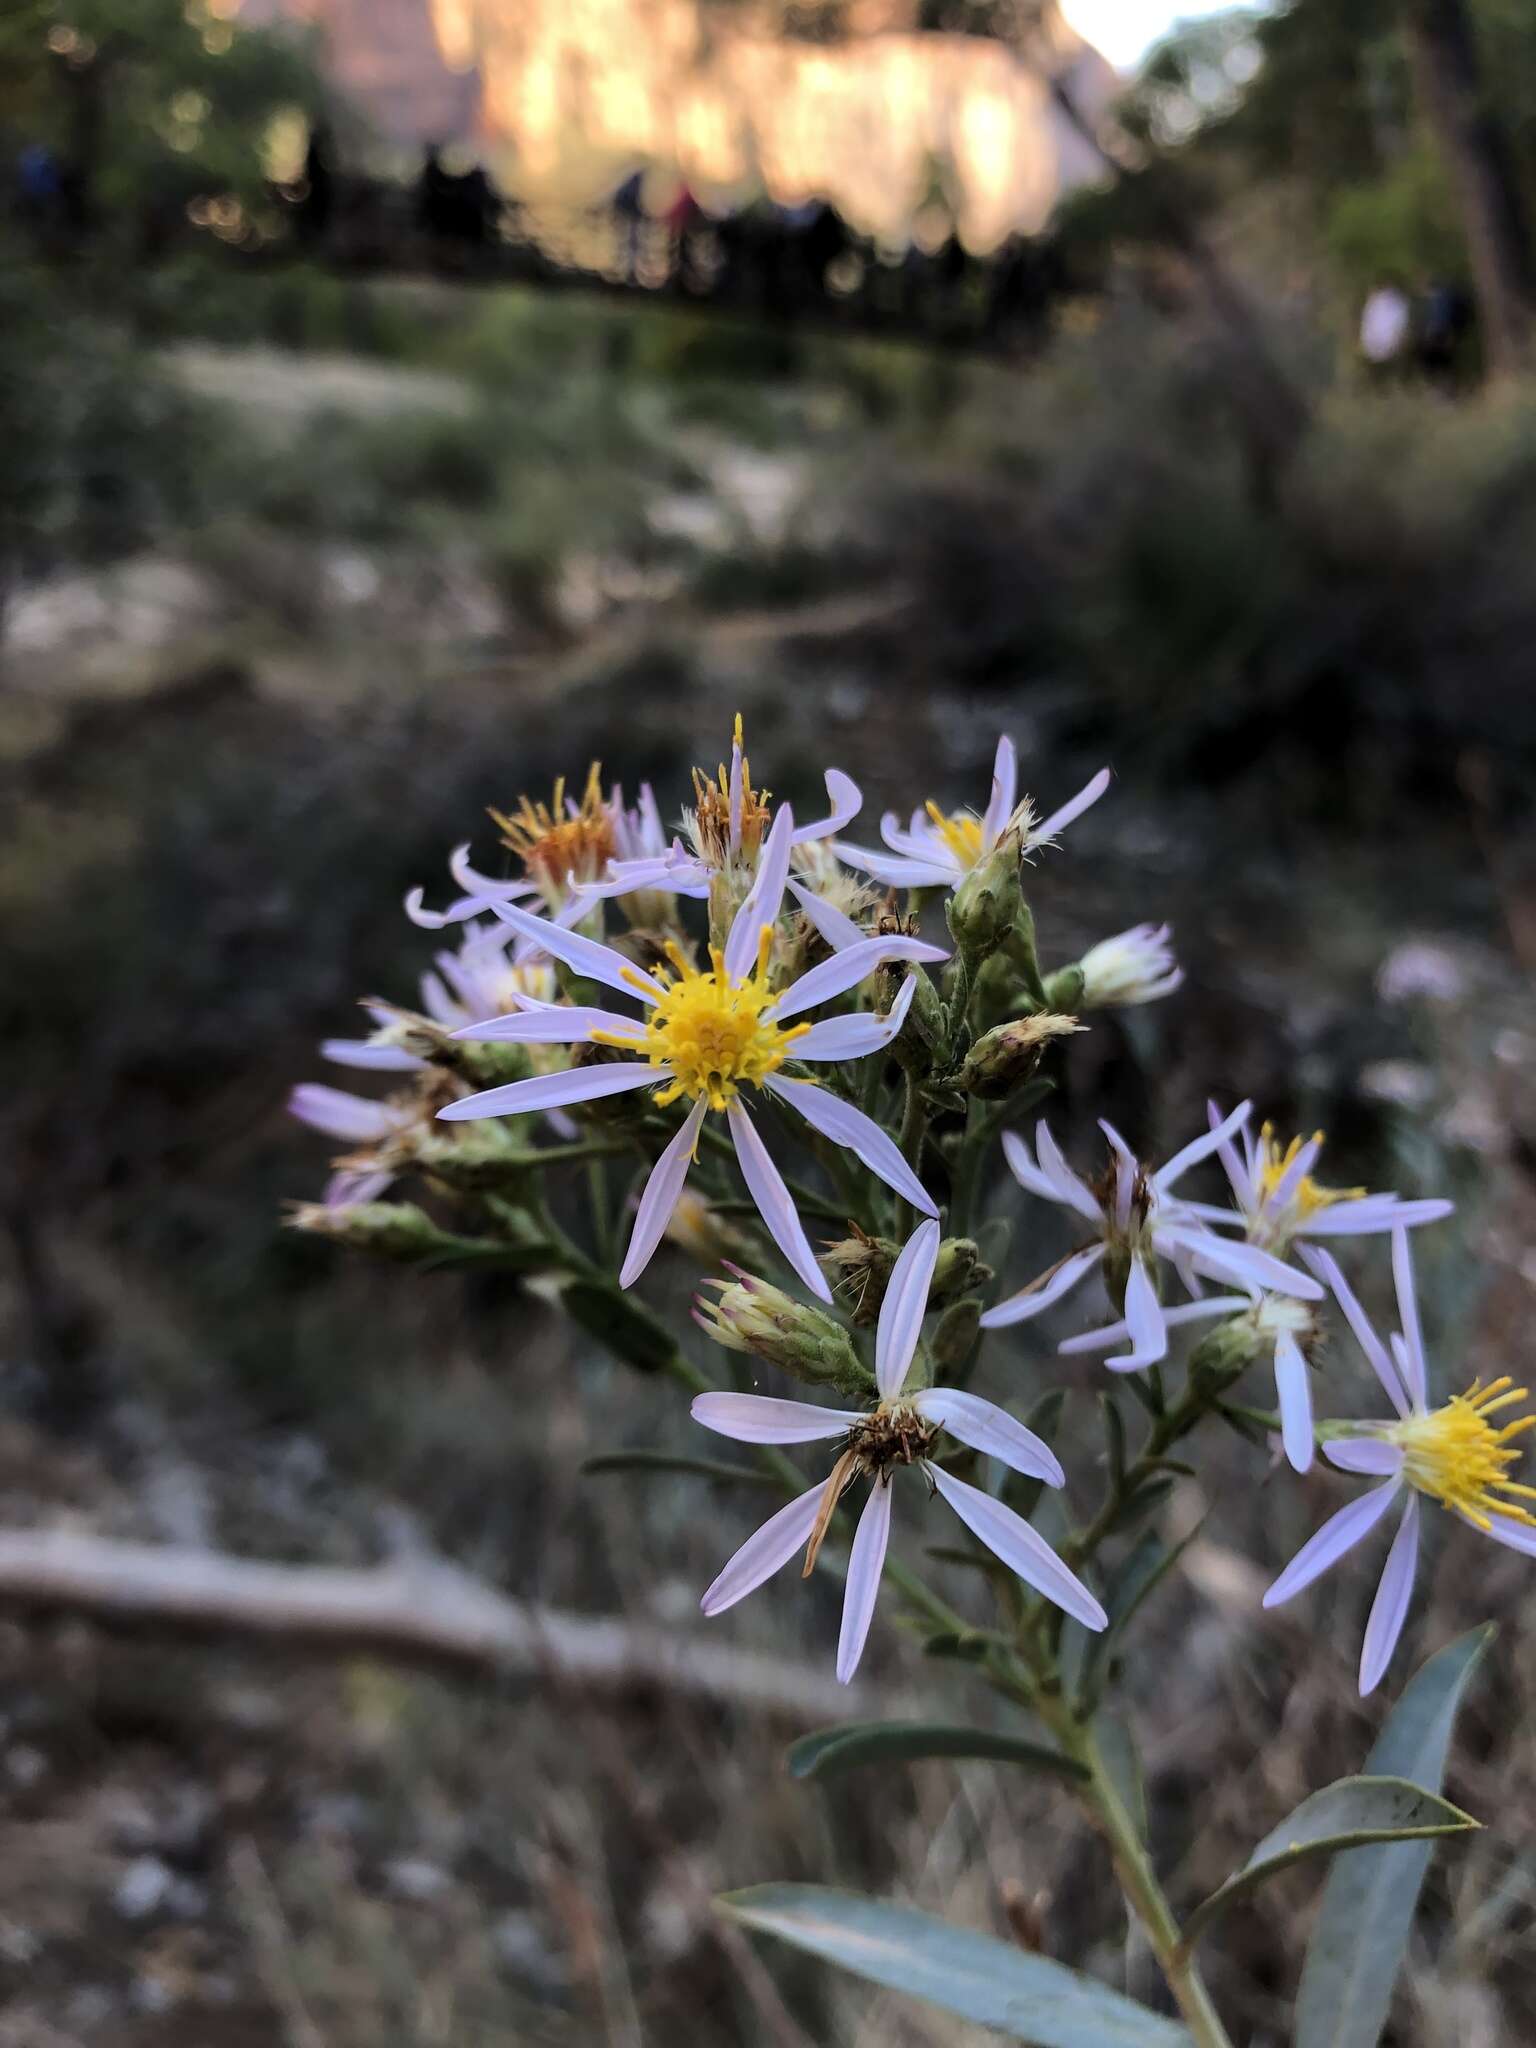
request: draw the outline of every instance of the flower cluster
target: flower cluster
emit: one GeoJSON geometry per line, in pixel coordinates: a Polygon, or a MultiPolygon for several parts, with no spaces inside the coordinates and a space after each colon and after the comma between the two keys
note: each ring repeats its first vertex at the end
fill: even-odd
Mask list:
{"type": "Polygon", "coordinates": [[[1146,1511],[1173,1444],[1205,1420],[1274,1435],[1295,1472],[1326,1465],[1377,1482],[1327,1522],[1270,1589],[1267,1605],[1293,1598],[1400,1505],[1399,1523],[1366,1633],[1361,1688],[1378,1684],[1404,1624],[1425,1497],[1508,1547],[1536,1553],[1535,1493],[1514,1478],[1525,1396],[1502,1378],[1433,1404],[1412,1279],[1408,1234],[1445,1218],[1451,1205],[1321,1181],[1322,1134],[1282,1144],[1243,1101],[1156,1163],[1105,1122],[1099,1164],[1078,1169],[1044,1117],[1028,1140],[1016,1126],[1048,1089],[1041,1065],[1110,1008],[1157,1002],[1182,985],[1166,924],[1141,923],[1047,969],[1024,888],[1032,859],[1105,794],[1107,770],[1044,818],[1019,790],[1015,749],[1003,738],[981,814],[926,803],[905,826],[887,814],[876,849],[846,839],[863,799],[846,773],[824,770],[828,812],[807,826],[754,782],[738,719],[728,761],[699,774],[670,834],[649,786],[633,807],[592,768],[582,787],[492,813],[514,870],[489,875],[460,847],[448,863],[459,894],[439,911],[413,890],[408,915],[459,940],[422,980],[419,1009],[370,1001],[371,1036],[325,1044],[330,1060],[393,1077],[398,1092],[379,1100],[313,1084],[295,1091],[293,1112],[345,1145],[323,1209],[300,1212],[304,1226],[421,1258],[495,1260],[554,1282],[548,1292],[624,1358],[701,1383],[662,1319],[626,1296],[664,1244],[729,1276],[702,1282],[694,1319],[724,1349],[837,1398],[837,1405],[715,1384],[692,1400],[701,1426],[760,1451],[784,1481],[783,1447],[825,1442],[833,1464],[747,1538],[702,1597],[705,1614],[724,1612],[800,1553],[810,1574],[852,1489],[864,1496],[847,1544],[838,1678],[857,1669],[887,1569],[894,1484],[942,1498],[1008,1585],[1011,1615],[1034,1650],[1057,1641],[1063,1615],[1090,1633],[1108,1626],[1103,1543],[1146,1511]],[[1049,1435],[1010,1411],[1039,1392],[1017,1357],[993,1369],[992,1399],[971,1389],[988,1333],[1018,1329],[1092,1287],[1103,1312],[1057,1347],[1069,1360],[1095,1353],[1142,1396],[1155,1425],[1136,1460],[1112,1444],[1110,1495],[1082,1522],[1062,1504],[1048,1538],[1030,1521],[1042,1489],[1070,1491],[1049,1435]],[[1388,1396],[1393,1416],[1376,1423],[1318,1419],[1314,1385],[1330,1296],[1388,1396]],[[1000,1160],[1027,1197],[1025,1245],[1059,1212],[1070,1235],[1021,1259],[1025,1284],[997,1287],[978,1210],[1000,1160]],[[1327,1246],[1371,1236],[1390,1239],[1400,1329],[1383,1343],[1327,1246]],[[589,1169],[590,1244],[556,1223],[544,1184],[578,1160],[589,1169]],[[1274,1377],[1272,1412],[1236,1403],[1237,1381],[1256,1365],[1274,1377]],[[406,1174],[416,1175],[449,1220],[382,1198],[406,1174]],[[762,1276],[775,1250],[816,1306],[762,1276]],[[628,1197],[610,1196],[606,1165],[633,1167],[628,1197]],[[1204,1199],[1195,1178],[1220,1172],[1230,1199],[1204,1199]],[[1180,1366],[1177,1337],[1188,1326],[1197,1339],[1180,1366]]]}

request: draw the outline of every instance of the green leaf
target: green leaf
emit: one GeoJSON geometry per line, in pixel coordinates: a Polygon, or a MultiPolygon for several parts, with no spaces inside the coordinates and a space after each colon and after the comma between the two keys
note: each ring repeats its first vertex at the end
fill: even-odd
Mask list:
{"type": "Polygon", "coordinates": [[[662,1323],[616,1288],[578,1279],[561,1289],[560,1302],[566,1314],[617,1356],[645,1373],[663,1370],[676,1352],[676,1342],[662,1323]]]}
{"type": "Polygon", "coordinates": [[[811,1733],[793,1744],[787,1754],[788,1769],[797,1778],[826,1778],[873,1763],[914,1761],[937,1758],[986,1759],[1016,1763],[1080,1780],[1089,1775],[1083,1766],[1046,1744],[1003,1733],[968,1727],[916,1721],[846,1723],[811,1733]]]}
{"type": "MultiPolygon", "coordinates": [[[[1302,1971],[1293,2038],[1294,2048],[1374,2048],[1383,2030],[1433,1846],[1412,1840],[1365,1849],[1341,1859],[1330,1874],[1302,1971]]],[[[1425,1664],[1408,1685],[1367,1758],[1366,1771],[1375,1776],[1400,1776],[1434,1792],[1441,1787],[1452,1726],[1466,1685],[1494,1632],[1489,1624],[1454,1641],[1425,1664]]]]}
{"type": "Polygon", "coordinates": [[[924,1654],[931,1657],[971,1662],[982,1662],[992,1650],[1003,1645],[1003,1640],[996,1631],[977,1630],[943,1631],[930,1635],[923,1644],[924,1654]]]}
{"type": "Polygon", "coordinates": [[[1110,1481],[1117,1488],[1122,1481],[1126,1470],[1126,1438],[1124,1422],[1112,1392],[1101,1392],[1098,1398],[1100,1410],[1105,1429],[1110,1481]]]}
{"type": "Polygon", "coordinates": [[[631,1449],[599,1454],[584,1461],[580,1469],[583,1476],[595,1476],[618,1472],[643,1471],[683,1474],[777,1489],[779,1483],[775,1477],[756,1468],[724,1461],[675,1454],[649,1449],[631,1449]]]}
{"type": "Polygon", "coordinates": [[[718,1901],[720,1908],[749,1929],[773,1935],[873,1983],[922,1999],[975,2024],[995,2028],[1037,2048],[1192,2048],[1185,2029],[1096,1981],[1049,1960],[917,1911],[825,1887],[772,1883],[727,1895],[718,1901]]]}
{"type": "Polygon", "coordinates": [[[1244,1866],[1193,1912],[1186,1926],[1185,1941],[1192,1945],[1212,1920],[1234,1901],[1272,1875],[1305,1858],[1326,1856],[1376,1843],[1432,1838],[1477,1829],[1480,1823],[1438,1795],[1397,1776],[1358,1776],[1341,1779],[1308,1797],[1256,1846],[1244,1866]]]}

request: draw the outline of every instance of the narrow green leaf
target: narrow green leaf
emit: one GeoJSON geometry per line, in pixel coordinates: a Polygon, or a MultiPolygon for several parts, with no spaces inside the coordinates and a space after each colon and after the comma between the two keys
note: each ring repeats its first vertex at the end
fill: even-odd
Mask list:
{"type": "Polygon", "coordinates": [[[613,1287],[577,1279],[561,1290],[560,1303],[566,1314],[624,1361],[645,1373],[662,1371],[677,1349],[671,1333],[647,1310],[613,1287]]]}
{"type": "MultiPolygon", "coordinates": [[[[1067,1391],[1060,1387],[1047,1390],[1038,1398],[1023,1418],[1025,1426],[1049,1445],[1053,1442],[1061,1422],[1067,1391]]],[[[1005,1475],[1001,1496],[1007,1505],[1028,1521],[1034,1513],[1043,1490],[1044,1481],[1011,1471],[1005,1475]]]]}
{"type": "Polygon", "coordinates": [[[992,1649],[1001,1645],[1003,1641],[995,1632],[977,1630],[973,1631],[942,1631],[929,1636],[923,1644],[924,1654],[931,1657],[972,1662],[982,1661],[992,1649]]]}
{"type": "Polygon", "coordinates": [[[777,1489],[779,1483],[772,1475],[746,1465],[644,1449],[630,1449],[599,1454],[584,1461],[580,1469],[583,1476],[595,1476],[619,1472],[644,1471],[682,1474],[777,1489]]]}
{"type": "Polygon", "coordinates": [[[788,1769],[796,1778],[826,1778],[873,1763],[917,1761],[936,1758],[987,1759],[1016,1763],[1080,1780],[1089,1775],[1082,1765],[1048,1745],[1004,1733],[953,1725],[912,1721],[847,1723],[811,1733],[793,1744],[787,1754],[788,1769]]]}
{"type": "MultiPolygon", "coordinates": [[[[1375,2048],[1387,2020],[1393,1986],[1402,1962],[1433,1845],[1412,1840],[1365,1849],[1342,1858],[1330,1873],[1302,1972],[1293,2037],[1294,2048],[1375,2048]]],[[[1404,1777],[1427,1790],[1440,1790],[1452,1728],[1464,1690],[1494,1631],[1486,1625],[1456,1640],[1428,1661],[1409,1683],[1366,1760],[1370,1775],[1404,1777]]]]}
{"type": "Polygon", "coordinates": [[[1105,1430],[1110,1483],[1117,1488],[1121,1483],[1126,1469],[1126,1438],[1124,1422],[1117,1402],[1112,1392],[1101,1392],[1098,1399],[1105,1430]]]}
{"type": "Polygon", "coordinates": [[[1307,1857],[1323,1857],[1377,1843],[1426,1839],[1476,1829],[1480,1823],[1438,1795],[1397,1776],[1356,1776],[1339,1780],[1308,1797],[1256,1846],[1244,1866],[1194,1911],[1185,1928],[1186,1943],[1193,1944],[1213,1918],[1234,1901],[1272,1875],[1307,1857]]]}
{"type": "Polygon", "coordinates": [[[1060,1964],[914,1910],[826,1887],[773,1883],[726,1895],[717,1904],[730,1916],[754,1931],[770,1934],[873,1983],[919,1998],[974,2024],[995,2028],[1037,2048],[1192,2048],[1187,2030],[1115,1991],[1060,1964]]]}

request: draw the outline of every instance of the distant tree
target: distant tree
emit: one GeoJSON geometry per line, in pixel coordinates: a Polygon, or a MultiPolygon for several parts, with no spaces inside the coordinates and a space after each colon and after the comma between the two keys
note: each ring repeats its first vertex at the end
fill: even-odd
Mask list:
{"type": "Polygon", "coordinates": [[[16,0],[0,10],[0,127],[16,145],[32,141],[50,149],[59,165],[67,218],[77,234],[139,237],[201,200],[207,203],[206,224],[229,241],[256,233],[266,189],[264,148],[275,121],[312,118],[322,105],[323,90],[308,40],[296,33],[246,28],[209,0],[16,0]]]}

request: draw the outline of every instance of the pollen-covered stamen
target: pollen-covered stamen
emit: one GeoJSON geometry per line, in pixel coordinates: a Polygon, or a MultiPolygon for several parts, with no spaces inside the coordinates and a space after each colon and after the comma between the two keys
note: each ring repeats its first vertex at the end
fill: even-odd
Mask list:
{"type": "MultiPolygon", "coordinates": [[[[673,967],[657,969],[664,994],[653,1003],[644,1024],[644,1054],[651,1064],[669,1071],[671,1082],[655,1096],[662,1106],[683,1096],[706,1098],[712,1108],[724,1110],[734,1101],[743,1082],[759,1086],[789,1058],[793,1044],[811,1028],[805,1023],[782,1027],[763,1015],[776,998],[766,975],[775,932],[766,924],[760,933],[758,955],[752,975],[738,980],[727,974],[721,949],[711,948],[711,969],[697,971],[673,941],[666,948],[673,967]]],[[[593,1033],[598,1042],[635,1044],[593,1033]]]]}
{"type": "MultiPolygon", "coordinates": [[[[1292,1228],[1304,1223],[1321,1210],[1342,1202],[1362,1199],[1368,1191],[1363,1187],[1337,1189],[1323,1186],[1308,1173],[1294,1174],[1294,1167],[1307,1141],[1294,1136],[1283,1152],[1268,1121],[1261,1127],[1257,1185],[1258,1205],[1266,1208],[1274,1203],[1292,1228]]],[[[1314,1133],[1309,1143],[1316,1149],[1323,1145],[1326,1135],[1320,1130],[1314,1133]]]]}
{"type": "Polygon", "coordinates": [[[616,849],[612,821],[602,793],[600,764],[593,762],[580,801],[567,797],[564,777],[557,780],[549,806],[522,796],[517,809],[509,815],[491,808],[489,814],[501,831],[505,845],[520,856],[529,875],[542,885],[562,889],[573,872],[580,882],[600,879],[616,849]]]}
{"type": "Polygon", "coordinates": [[[935,830],[961,867],[968,869],[976,864],[983,852],[983,829],[981,819],[967,810],[946,815],[934,801],[929,800],[924,806],[935,830]]]}
{"type": "Polygon", "coordinates": [[[734,731],[734,753],[731,768],[721,763],[713,780],[696,767],[693,771],[695,806],[692,822],[694,843],[701,857],[712,867],[723,870],[739,860],[754,868],[770,816],[770,791],[753,789],[749,762],[743,750],[741,715],[737,714],[734,731]]]}
{"type": "Polygon", "coordinates": [[[1505,1476],[1521,1455],[1513,1441],[1536,1426],[1536,1414],[1527,1414],[1496,1427],[1491,1418],[1529,1398],[1526,1388],[1515,1388],[1507,1375],[1483,1387],[1480,1381],[1431,1412],[1411,1414],[1386,1428],[1383,1435],[1403,1451],[1403,1474],[1410,1484],[1487,1531],[1495,1515],[1536,1528],[1536,1517],[1517,1501],[1536,1500],[1536,1488],[1515,1483],[1505,1476]]]}

